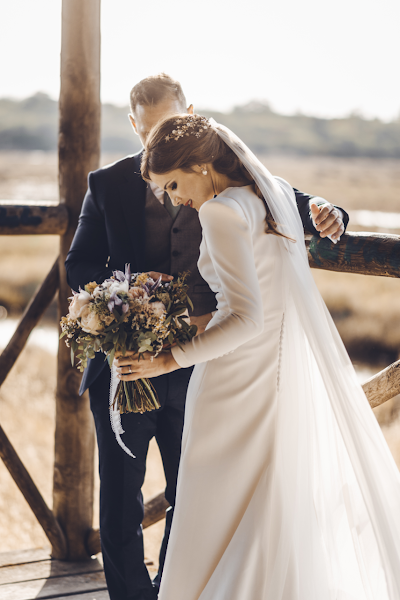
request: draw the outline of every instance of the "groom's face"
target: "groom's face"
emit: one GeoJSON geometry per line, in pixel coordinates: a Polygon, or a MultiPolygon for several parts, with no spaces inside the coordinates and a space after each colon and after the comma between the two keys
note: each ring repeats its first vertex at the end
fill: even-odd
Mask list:
{"type": "Polygon", "coordinates": [[[175,114],[187,112],[191,114],[193,113],[193,108],[192,104],[188,109],[182,107],[182,103],[175,99],[166,99],[155,105],[137,105],[135,108],[134,114],[129,114],[129,118],[132,126],[135,132],[139,137],[144,146],[145,142],[153,126],[157,124],[162,119],[175,114]]]}

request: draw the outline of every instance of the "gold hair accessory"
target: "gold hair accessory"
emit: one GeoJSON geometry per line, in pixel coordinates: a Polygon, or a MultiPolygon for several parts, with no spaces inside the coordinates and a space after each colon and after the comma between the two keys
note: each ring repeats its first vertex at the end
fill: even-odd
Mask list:
{"type": "Polygon", "coordinates": [[[193,135],[198,138],[212,126],[205,117],[198,115],[189,115],[186,117],[177,119],[174,123],[177,126],[169,135],[165,136],[165,141],[168,142],[171,140],[175,140],[176,141],[180,138],[186,136],[193,135]]]}

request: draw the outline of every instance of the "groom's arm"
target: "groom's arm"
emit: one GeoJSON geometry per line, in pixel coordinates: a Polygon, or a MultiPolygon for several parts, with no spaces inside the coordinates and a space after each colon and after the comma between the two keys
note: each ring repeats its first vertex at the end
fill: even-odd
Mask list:
{"type": "Polygon", "coordinates": [[[298,208],[305,231],[319,236],[321,232],[316,229],[313,223],[311,212],[310,204],[314,203],[321,207],[322,205],[338,210],[343,221],[344,231],[346,230],[349,220],[349,215],[341,207],[337,207],[329,203],[324,198],[308,195],[294,188],[295,195],[298,208]]]}
{"type": "Polygon", "coordinates": [[[88,179],[88,189],[84,199],[77,229],[65,262],[68,283],[72,289],[76,291],[92,281],[101,282],[112,274],[112,270],[107,267],[109,252],[104,214],[97,197],[94,173],[90,173],[88,179]]]}

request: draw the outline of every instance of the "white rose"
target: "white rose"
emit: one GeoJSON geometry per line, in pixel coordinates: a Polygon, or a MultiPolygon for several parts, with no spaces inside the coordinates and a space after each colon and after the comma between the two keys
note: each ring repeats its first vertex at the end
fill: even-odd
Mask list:
{"type": "Polygon", "coordinates": [[[83,290],[78,294],[74,295],[71,303],[69,307],[69,314],[72,319],[76,320],[81,314],[82,309],[89,304],[90,300],[90,294],[83,290]]]}
{"type": "Polygon", "coordinates": [[[128,293],[129,289],[129,282],[130,281],[126,280],[123,282],[115,281],[110,285],[109,290],[110,294],[114,293],[119,293],[123,292],[128,293]]]}
{"type": "Polygon", "coordinates": [[[161,317],[166,312],[166,308],[164,304],[161,302],[154,302],[150,304],[150,306],[152,311],[156,316],[161,317]]]}
{"type": "Polygon", "coordinates": [[[102,328],[101,322],[95,312],[90,310],[90,307],[87,305],[82,308],[80,315],[82,331],[96,335],[99,333],[102,328]]]}
{"type": "Polygon", "coordinates": [[[103,290],[101,286],[97,286],[92,293],[93,297],[95,298],[102,295],[103,294],[103,290]]]}

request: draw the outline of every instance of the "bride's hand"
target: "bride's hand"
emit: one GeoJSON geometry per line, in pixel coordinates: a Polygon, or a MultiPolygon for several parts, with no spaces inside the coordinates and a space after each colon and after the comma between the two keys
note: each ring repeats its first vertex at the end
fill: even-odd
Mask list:
{"type": "Polygon", "coordinates": [[[132,355],[121,356],[114,361],[117,368],[117,377],[123,381],[133,381],[139,379],[158,377],[159,376],[171,372],[180,368],[170,351],[164,351],[151,361],[152,354],[145,352],[139,362],[137,355],[132,355]]]}

